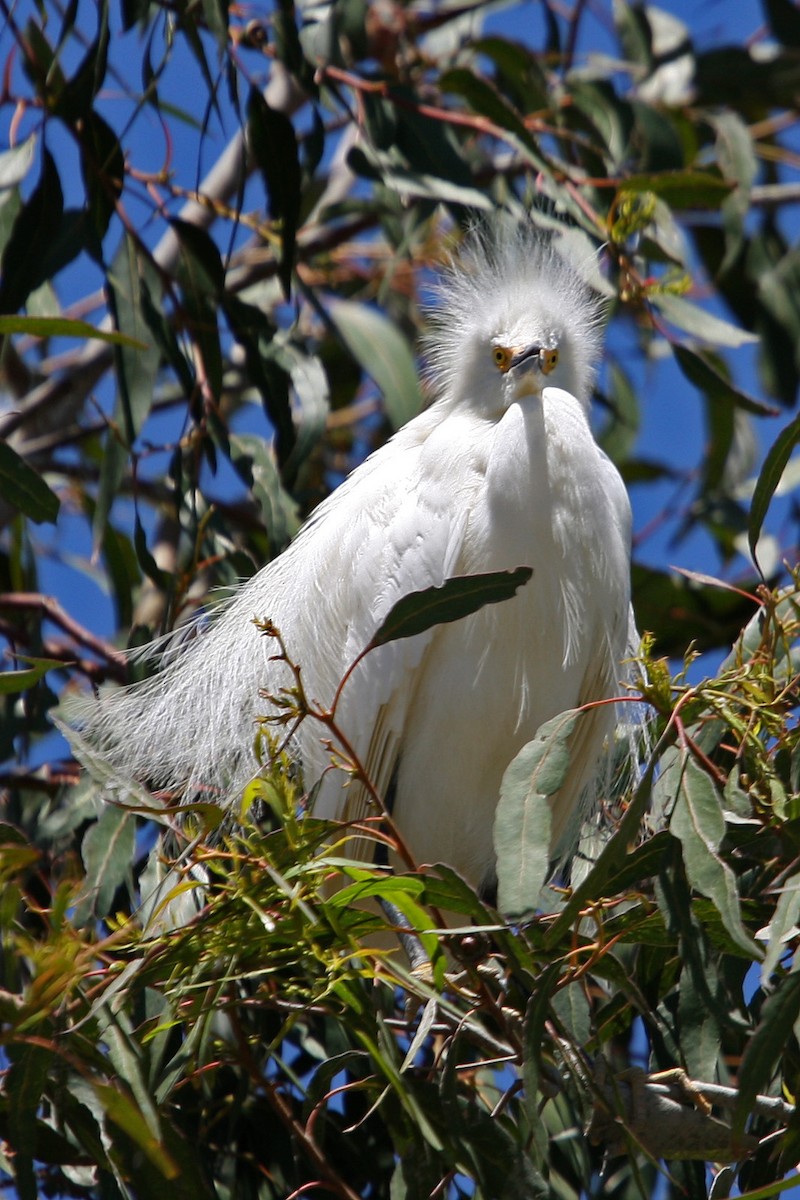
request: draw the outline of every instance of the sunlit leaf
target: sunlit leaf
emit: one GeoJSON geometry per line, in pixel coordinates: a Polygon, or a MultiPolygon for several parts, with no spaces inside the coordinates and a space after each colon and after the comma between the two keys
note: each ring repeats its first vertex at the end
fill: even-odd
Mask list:
{"type": "Polygon", "coordinates": [[[647,296],[669,322],[686,331],[691,333],[693,337],[718,345],[735,348],[758,341],[755,335],[728,322],[682,297],[665,292],[654,291],[647,296]]]}
{"type": "Polygon", "coordinates": [[[709,776],[688,754],[682,762],[678,782],[677,800],[670,822],[671,832],[681,841],[687,875],[692,886],[713,901],[729,934],[738,945],[753,957],[761,957],[760,950],[742,923],[735,878],[730,868],[720,856],[719,849],[725,826],[720,799],[709,776]]]}
{"type": "Polygon", "coordinates": [[[535,738],[520,751],[504,773],[494,825],[494,842],[497,865],[499,908],[514,919],[529,914],[535,909],[549,869],[551,836],[551,813],[548,801],[563,784],[569,768],[570,754],[569,742],[579,717],[575,711],[559,715],[540,727],[535,738]]]}
{"type": "Polygon", "coordinates": [[[394,427],[398,428],[419,411],[422,405],[416,364],[407,341],[385,316],[374,309],[350,302],[336,302],[331,309],[332,317],[349,350],[380,390],[389,417],[394,427]]]}

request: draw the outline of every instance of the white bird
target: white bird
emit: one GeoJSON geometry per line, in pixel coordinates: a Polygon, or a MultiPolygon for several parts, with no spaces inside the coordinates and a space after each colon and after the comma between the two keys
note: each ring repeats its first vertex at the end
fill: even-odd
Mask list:
{"type": "MultiPolygon", "coordinates": [[[[455,576],[529,566],[534,574],[512,599],[369,653],[353,672],[342,693],[337,718],[379,794],[391,802],[393,817],[418,863],[446,861],[476,886],[491,884],[495,872],[492,827],[502,776],[513,757],[543,723],[564,710],[618,695],[630,644],[630,506],[621,476],[594,440],[589,421],[590,395],[600,352],[600,303],[579,272],[529,228],[472,236],[458,264],[444,275],[427,352],[437,399],[368,458],[312,515],[291,546],[247,583],[183,652],[170,651],[160,672],[143,684],[102,696],[83,713],[84,735],[117,772],[192,797],[218,795],[233,805],[258,768],[252,751],[257,717],[276,711],[263,697],[293,683],[286,665],[272,661],[276,644],[257,630],[254,619],[269,619],[280,629],[290,659],[301,665],[306,696],[328,707],[343,676],[397,599],[455,576]]],[[[591,708],[580,724],[564,786],[551,798],[553,855],[578,841],[582,795],[596,774],[604,741],[615,727],[614,705],[591,708]]],[[[371,814],[364,790],[333,769],[320,724],[308,719],[298,730],[295,747],[307,790],[321,779],[313,810],[317,816],[355,819],[371,814]]]]}

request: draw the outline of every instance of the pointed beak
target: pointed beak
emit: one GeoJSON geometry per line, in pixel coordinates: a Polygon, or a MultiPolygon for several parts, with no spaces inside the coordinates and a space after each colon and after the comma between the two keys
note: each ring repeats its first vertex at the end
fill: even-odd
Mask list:
{"type": "Polygon", "coordinates": [[[557,365],[559,357],[559,351],[555,348],[544,348],[536,343],[515,352],[508,366],[509,372],[526,363],[537,368],[545,375],[551,373],[557,365]]]}

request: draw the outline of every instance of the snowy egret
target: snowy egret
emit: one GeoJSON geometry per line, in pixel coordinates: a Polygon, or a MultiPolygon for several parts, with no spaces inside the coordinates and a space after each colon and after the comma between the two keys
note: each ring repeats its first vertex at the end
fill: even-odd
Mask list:
{"type": "MultiPolygon", "coordinates": [[[[455,576],[529,566],[534,574],[512,599],[369,653],[350,676],[337,707],[338,721],[418,862],[445,861],[478,887],[494,879],[492,825],[502,776],[511,759],[544,722],[564,710],[617,695],[630,638],[630,507],[622,479],[593,437],[589,420],[590,394],[601,347],[599,301],[578,270],[539,234],[520,228],[471,236],[460,260],[443,275],[426,350],[437,399],[368,459],[315,511],[290,547],[246,584],[184,651],[169,651],[159,672],[142,684],[102,696],[83,713],[84,734],[117,772],[192,797],[218,795],[233,805],[256,770],[253,747],[256,717],[271,710],[263,696],[293,683],[287,664],[271,661],[276,645],[257,630],[253,618],[268,619],[280,629],[290,659],[301,665],[306,696],[327,707],[342,677],[398,598],[455,576]]],[[[614,705],[600,705],[587,712],[574,736],[568,778],[551,800],[553,855],[577,840],[582,796],[594,777],[604,741],[615,725],[614,705]]],[[[314,814],[356,820],[371,813],[367,794],[331,766],[318,723],[307,721],[298,730],[294,746],[307,789],[318,782],[314,814]]]]}

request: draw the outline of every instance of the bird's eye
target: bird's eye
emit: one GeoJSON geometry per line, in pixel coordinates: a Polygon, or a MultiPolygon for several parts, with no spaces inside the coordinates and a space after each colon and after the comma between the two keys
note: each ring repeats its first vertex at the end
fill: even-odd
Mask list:
{"type": "Polygon", "coordinates": [[[540,352],[539,358],[540,360],[540,368],[543,374],[547,375],[553,371],[557,365],[559,360],[559,353],[558,349],[543,349],[540,352]]]}
{"type": "Polygon", "coordinates": [[[494,364],[501,372],[505,373],[508,371],[512,357],[512,353],[508,348],[500,346],[495,346],[492,351],[492,356],[494,364]]]}

